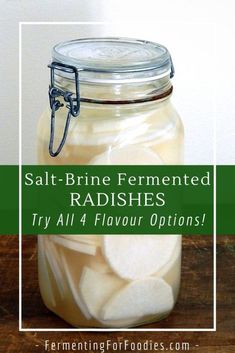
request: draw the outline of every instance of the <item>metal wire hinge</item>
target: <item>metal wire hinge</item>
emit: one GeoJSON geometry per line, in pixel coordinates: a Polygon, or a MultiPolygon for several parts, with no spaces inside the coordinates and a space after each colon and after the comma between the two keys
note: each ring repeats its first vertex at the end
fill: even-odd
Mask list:
{"type": "Polygon", "coordinates": [[[48,67],[50,68],[50,81],[49,90],[49,99],[51,111],[51,124],[50,131],[49,152],[52,157],[56,157],[61,151],[65,143],[67,136],[70,123],[71,117],[78,117],[80,110],[80,103],[79,80],[79,76],[77,67],[56,62],[52,62],[48,67]],[[56,112],[65,104],[60,102],[62,101],[57,98],[62,97],[67,106],[68,111],[63,134],[61,141],[56,151],[53,150],[54,140],[55,126],[56,112]],[[75,94],[69,91],[65,91],[55,86],[55,70],[62,71],[69,74],[74,74],[75,90],[75,94]]]}
{"type": "Polygon", "coordinates": [[[175,71],[173,63],[171,56],[170,57],[171,70],[170,73],[170,78],[173,78],[175,73],[175,71]]]}

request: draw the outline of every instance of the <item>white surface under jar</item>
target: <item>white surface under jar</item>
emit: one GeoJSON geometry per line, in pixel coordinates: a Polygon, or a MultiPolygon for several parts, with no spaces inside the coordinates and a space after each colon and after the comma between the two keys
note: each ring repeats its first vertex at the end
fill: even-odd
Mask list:
{"type": "MultiPolygon", "coordinates": [[[[54,99],[66,104],[55,111],[55,132],[52,140],[50,125],[51,121],[51,109],[47,108],[40,119],[38,127],[38,163],[46,165],[77,165],[81,164],[100,165],[141,165],[181,164],[183,157],[183,129],[181,121],[170,100],[172,93],[171,79],[174,71],[170,55],[167,49],[161,45],[155,43],[130,39],[114,38],[99,38],[78,40],[58,44],[53,48],[52,61],[55,65],[55,79],[53,87],[66,94],[54,99]],[[73,74],[62,66],[72,67],[78,70],[80,94],[80,108],[78,116],[72,116],[65,142],[58,154],[56,151],[61,142],[65,127],[65,122],[69,107],[68,99],[65,103],[63,97],[70,91],[76,99],[76,87],[73,74]],[[47,148],[50,139],[50,154],[47,148]]],[[[177,298],[180,282],[181,250],[181,236],[177,235],[136,236],[50,235],[38,236],[39,252],[39,279],[41,293],[46,306],[72,325],[78,327],[124,327],[137,326],[144,323],[157,321],[167,316],[173,308],[177,298]]]]}

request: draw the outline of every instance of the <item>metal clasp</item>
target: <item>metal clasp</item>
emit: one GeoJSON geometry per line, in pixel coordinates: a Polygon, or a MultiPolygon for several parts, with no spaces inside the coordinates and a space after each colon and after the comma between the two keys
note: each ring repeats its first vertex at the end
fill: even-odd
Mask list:
{"type": "Polygon", "coordinates": [[[51,126],[50,131],[49,152],[52,157],[56,157],[61,151],[65,143],[70,123],[71,117],[78,117],[80,110],[80,102],[79,81],[79,77],[78,70],[76,67],[57,62],[53,62],[48,66],[50,69],[50,83],[48,92],[51,111],[51,126]],[[60,143],[55,153],[53,150],[54,138],[55,124],[56,112],[65,105],[59,101],[58,97],[63,97],[65,103],[68,110],[65,126],[62,138],[60,143]],[[75,90],[75,96],[73,97],[74,93],[69,91],[65,91],[55,86],[55,70],[62,71],[69,74],[74,74],[75,90]]]}
{"type": "Polygon", "coordinates": [[[170,57],[171,70],[170,73],[170,79],[174,77],[175,71],[173,63],[171,56],[170,57]]]}

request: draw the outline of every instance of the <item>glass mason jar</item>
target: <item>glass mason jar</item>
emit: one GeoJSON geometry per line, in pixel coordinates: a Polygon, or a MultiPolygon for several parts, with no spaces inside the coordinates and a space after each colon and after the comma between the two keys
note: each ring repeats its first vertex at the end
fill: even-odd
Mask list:
{"type": "MultiPolygon", "coordinates": [[[[82,39],[61,43],[53,47],[51,69],[51,83],[49,89],[50,105],[41,116],[38,126],[38,163],[46,165],[77,165],[81,164],[100,165],[110,164],[115,165],[144,165],[181,164],[183,156],[183,128],[180,118],[170,100],[172,93],[171,79],[175,73],[169,52],[164,46],[151,42],[122,38],[98,38],[96,39],[82,39]]],[[[179,292],[181,265],[181,235],[146,235],[142,236],[114,235],[38,235],[39,282],[41,294],[46,306],[73,326],[80,327],[130,327],[161,320],[172,311],[179,292]]]]}

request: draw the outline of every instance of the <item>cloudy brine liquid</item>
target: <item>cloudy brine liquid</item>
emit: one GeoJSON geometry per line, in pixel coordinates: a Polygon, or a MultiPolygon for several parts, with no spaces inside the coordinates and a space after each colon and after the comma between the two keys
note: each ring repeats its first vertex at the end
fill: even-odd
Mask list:
{"type": "Polygon", "coordinates": [[[39,255],[39,280],[42,297],[47,307],[75,327],[128,327],[159,320],[167,316],[172,310],[178,295],[179,290],[181,266],[181,236],[177,235],[139,236],[114,235],[102,236],[55,235],[51,236],[42,235],[38,237],[39,255]],[[121,249],[116,249],[117,241],[123,243],[121,249]],[[155,249],[156,254],[155,259],[149,248],[155,249]],[[138,263],[141,264],[141,270],[136,267],[138,263]],[[163,252],[164,256],[157,258],[163,252]]]}
{"type": "MultiPolygon", "coordinates": [[[[99,160],[106,164],[134,164],[132,159],[128,152],[130,147],[134,155],[138,155],[138,164],[182,164],[183,160],[183,130],[181,122],[178,115],[172,106],[169,100],[158,103],[157,105],[152,102],[119,106],[107,105],[104,107],[98,104],[89,104],[83,103],[81,107],[82,115],[72,119],[65,146],[60,154],[55,158],[51,157],[48,152],[48,146],[50,127],[50,111],[45,111],[40,120],[38,130],[38,163],[48,165],[60,165],[99,164],[99,160]],[[112,151],[117,150],[113,158],[112,151]],[[138,148],[135,154],[134,148],[138,148]]],[[[59,144],[63,133],[65,121],[65,117],[67,113],[65,109],[61,109],[57,114],[55,138],[55,147],[59,144]]]]}
{"type": "MultiPolygon", "coordinates": [[[[39,280],[42,297],[47,307],[75,327],[130,327],[160,320],[168,315],[173,309],[179,292],[181,265],[181,235],[173,235],[140,236],[90,235],[76,236],[64,235],[38,236],[39,256],[39,280]]],[[[48,151],[50,111],[45,112],[40,121],[38,137],[38,160],[40,164],[49,165],[132,165],[143,165],[182,164],[182,143],[183,135],[182,126],[177,114],[168,100],[157,103],[132,104],[120,106],[108,105],[104,108],[97,104],[82,104],[80,116],[72,120],[65,146],[59,156],[51,158],[48,151]]],[[[60,142],[64,127],[66,110],[61,109],[57,114],[55,146],[60,142]]]]}

